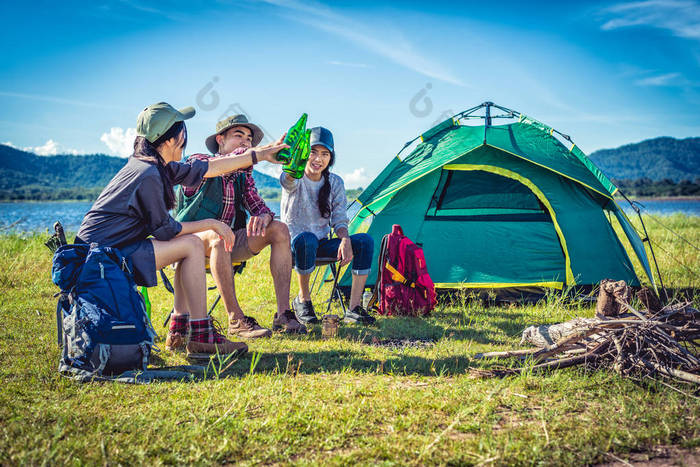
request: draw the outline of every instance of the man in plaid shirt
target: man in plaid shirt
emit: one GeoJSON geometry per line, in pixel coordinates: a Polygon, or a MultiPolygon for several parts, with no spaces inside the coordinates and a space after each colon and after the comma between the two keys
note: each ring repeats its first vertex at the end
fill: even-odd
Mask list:
{"type": "MultiPolygon", "coordinates": [[[[268,208],[258,192],[252,174],[257,159],[254,155],[249,166],[221,176],[223,184],[222,207],[218,219],[233,227],[235,242],[231,251],[226,251],[224,242],[214,231],[208,231],[197,234],[203,240],[206,254],[210,259],[210,268],[228,315],[229,324],[228,333],[244,338],[270,337],[271,331],[260,326],[254,318],[244,314],[236,298],[234,277],[231,265],[251,258],[267,246],[271,248],[270,268],[276,294],[277,310],[273,320],[273,329],[289,333],[305,333],[307,328],[298,322],[289,305],[290,285],[292,264],[289,232],[286,224],[274,219],[274,213],[268,208]],[[247,226],[243,229],[241,219],[236,223],[236,212],[244,216],[242,209],[251,214],[247,226]],[[241,193],[236,192],[237,186],[243,188],[241,193]],[[245,181],[241,184],[241,175],[245,181]]],[[[238,154],[258,145],[264,134],[258,126],[248,122],[244,115],[235,115],[217,123],[216,133],[207,138],[206,145],[213,155],[195,154],[188,158],[188,162],[238,154]]],[[[205,186],[206,180],[196,186],[183,187],[186,202],[205,186]]]]}

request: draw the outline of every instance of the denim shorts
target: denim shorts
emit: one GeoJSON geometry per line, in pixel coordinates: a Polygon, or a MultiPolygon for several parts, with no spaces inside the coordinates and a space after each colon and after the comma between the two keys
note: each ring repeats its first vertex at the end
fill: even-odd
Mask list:
{"type": "MultiPolygon", "coordinates": [[[[303,232],[292,239],[291,245],[294,268],[299,274],[310,274],[315,268],[315,264],[316,258],[336,258],[341,241],[341,238],[324,238],[319,240],[316,235],[310,232],[303,232]]],[[[374,247],[374,243],[372,237],[365,233],[350,235],[351,244],[353,253],[352,268],[352,273],[356,275],[368,275],[370,271],[374,247]]]]}

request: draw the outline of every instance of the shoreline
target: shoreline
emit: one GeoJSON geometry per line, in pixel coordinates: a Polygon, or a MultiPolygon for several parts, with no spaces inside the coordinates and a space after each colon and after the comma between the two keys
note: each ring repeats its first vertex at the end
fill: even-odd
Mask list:
{"type": "MultiPolygon", "coordinates": [[[[669,201],[700,201],[700,196],[679,196],[675,197],[669,196],[661,196],[659,197],[627,197],[633,201],[658,201],[662,202],[669,201]]],[[[625,201],[625,198],[615,196],[615,201],[625,201]]]]}
{"type": "MultiPolygon", "coordinates": [[[[68,199],[63,200],[0,200],[0,203],[8,204],[31,203],[77,203],[79,202],[94,203],[95,200],[88,200],[68,199]]],[[[281,197],[262,197],[267,202],[281,202],[281,197]]],[[[351,198],[347,197],[348,203],[350,203],[358,197],[351,198]]],[[[700,200],[700,196],[696,199],[700,200]]]]}
{"type": "Polygon", "coordinates": [[[0,200],[0,203],[8,204],[31,203],[77,203],[81,202],[88,203],[94,203],[95,200],[66,199],[62,200],[37,200],[29,199],[27,200],[0,200]]]}

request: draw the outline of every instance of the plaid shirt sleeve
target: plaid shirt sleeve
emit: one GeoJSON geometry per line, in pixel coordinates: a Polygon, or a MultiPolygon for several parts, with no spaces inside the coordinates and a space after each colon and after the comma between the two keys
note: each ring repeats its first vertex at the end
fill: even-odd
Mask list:
{"type": "Polygon", "coordinates": [[[272,214],[274,218],[274,213],[269,209],[258,192],[252,174],[252,166],[245,171],[246,173],[244,201],[245,206],[252,216],[260,216],[264,214],[272,214]]]}
{"type": "MultiPolygon", "coordinates": [[[[185,196],[192,196],[199,190],[206,179],[203,178],[199,184],[195,186],[183,186],[185,196]]],[[[191,163],[196,160],[208,161],[211,156],[204,154],[193,154],[187,158],[187,163],[191,163]]]]}

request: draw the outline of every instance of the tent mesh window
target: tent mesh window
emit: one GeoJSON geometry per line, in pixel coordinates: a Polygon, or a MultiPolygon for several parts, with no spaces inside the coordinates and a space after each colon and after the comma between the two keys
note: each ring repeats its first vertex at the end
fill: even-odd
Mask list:
{"type": "Polygon", "coordinates": [[[458,219],[467,221],[474,220],[530,221],[535,222],[539,221],[552,222],[548,212],[530,189],[520,182],[501,175],[479,170],[443,170],[441,177],[426,214],[426,219],[439,220],[451,220],[458,219]]]}

